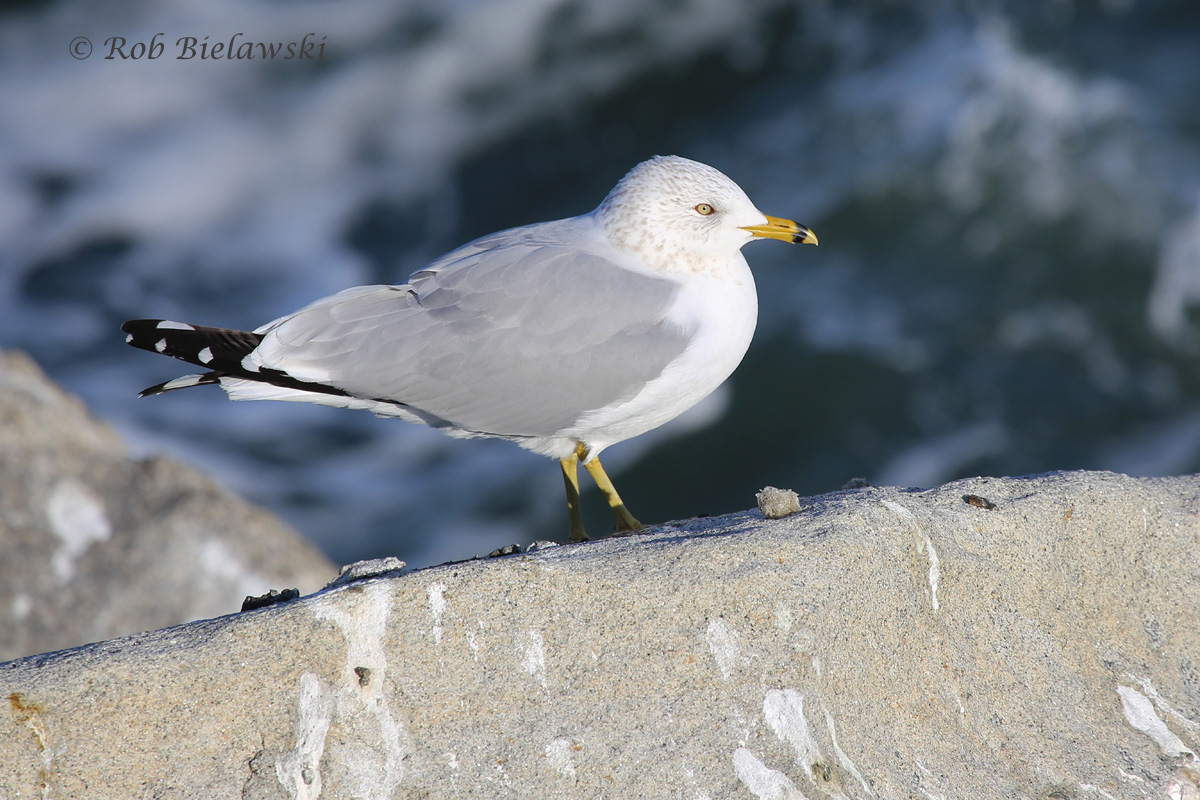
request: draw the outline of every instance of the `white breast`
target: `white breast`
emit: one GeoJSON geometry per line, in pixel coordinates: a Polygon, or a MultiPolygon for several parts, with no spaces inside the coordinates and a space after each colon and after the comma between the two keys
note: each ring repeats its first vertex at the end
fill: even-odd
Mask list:
{"type": "Polygon", "coordinates": [[[596,456],[606,447],[649,431],[673,419],[696,404],[723,383],[741,362],[752,339],[757,320],[757,296],[751,271],[739,254],[739,262],[719,275],[691,275],[685,281],[667,318],[684,329],[696,331],[687,349],[665,369],[660,377],[648,383],[639,394],[627,402],[589,412],[574,426],[558,435],[583,441],[596,456]]]}

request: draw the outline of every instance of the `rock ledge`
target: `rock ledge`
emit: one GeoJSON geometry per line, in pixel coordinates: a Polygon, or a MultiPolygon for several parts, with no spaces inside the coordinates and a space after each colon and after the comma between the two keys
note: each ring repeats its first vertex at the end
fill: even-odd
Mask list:
{"type": "Polygon", "coordinates": [[[293,602],[0,665],[0,797],[150,797],[169,798],[542,797],[873,798],[1200,798],[1200,477],[1141,480],[1105,473],[1061,473],[1027,478],[965,480],[927,491],[870,488],[805,499],[802,512],[772,522],[755,511],[664,526],[640,535],[355,581],[293,602]]]}

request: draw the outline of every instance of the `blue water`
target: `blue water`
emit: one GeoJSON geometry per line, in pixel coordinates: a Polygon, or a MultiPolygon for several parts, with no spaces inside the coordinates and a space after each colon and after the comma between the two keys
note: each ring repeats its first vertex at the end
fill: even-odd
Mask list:
{"type": "MultiPolygon", "coordinates": [[[[172,362],[125,347],[119,322],[148,315],[249,329],[318,297],[361,282],[397,282],[435,256],[484,232],[589,211],[630,166],[654,153],[677,153],[713,164],[738,181],[765,212],[802,221],[820,234],[819,249],[757,243],[745,248],[760,287],[760,329],[745,363],[721,392],[674,425],[611,449],[605,460],[633,512],[649,521],[744,509],[767,483],[819,494],[858,476],[880,484],[927,486],[965,475],[1091,468],[1149,475],[1200,471],[1200,5],[1193,2],[857,3],[692,0],[276,3],[64,2],[10,5],[0,16],[0,348],[22,348],[126,436],[135,457],[167,452],[211,472],[232,489],[275,510],[339,561],[390,553],[422,565],[566,533],[558,465],[503,442],[463,441],[363,413],[279,403],[231,403],[215,388],[137,400],[136,391],[182,372],[172,362]],[[240,31],[244,42],[292,42],[311,32],[326,43],[322,60],[177,60],[179,37],[225,41],[240,31]],[[163,57],[104,60],[106,37],[145,42],[162,32],[163,57]],[[78,61],[68,50],[78,35],[92,40],[92,56],[78,61]]],[[[585,495],[593,531],[611,527],[601,498],[585,495]]]]}

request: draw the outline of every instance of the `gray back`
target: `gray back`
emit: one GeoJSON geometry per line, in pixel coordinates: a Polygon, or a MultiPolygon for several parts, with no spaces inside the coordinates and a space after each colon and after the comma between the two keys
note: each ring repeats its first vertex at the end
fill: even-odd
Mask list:
{"type": "Polygon", "coordinates": [[[293,368],[328,373],[328,382],[356,396],[402,402],[435,426],[506,436],[545,436],[572,425],[585,412],[630,399],[685,349],[691,333],[667,324],[664,317],[678,289],[676,282],[626,271],[604,257],[565,243],[555,234],[574,221],[566,220],[495,234],[468,244],[419,271],[405,285],[361,287],[330,297],[272,325],[263,355],[269,366],[291,372],[293,368]]]}

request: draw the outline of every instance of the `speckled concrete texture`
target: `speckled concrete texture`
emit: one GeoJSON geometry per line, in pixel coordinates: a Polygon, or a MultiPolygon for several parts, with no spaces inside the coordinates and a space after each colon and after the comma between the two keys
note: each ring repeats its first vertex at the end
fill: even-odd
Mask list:
{"type": "Polygon", "coordinates": [[[1200,792],[1200,478],[1138,480],[1107,473],[1062,473],[1030,478],[965,480],[927,491],[867,487],[804,500],[802,512],[773,522],[755,511],[658,527],[649,533],[361,580],[283,605],[0,665],[0,797],[39,797],[277,798],[598,798],[1196,798],[1200,792]]]}

